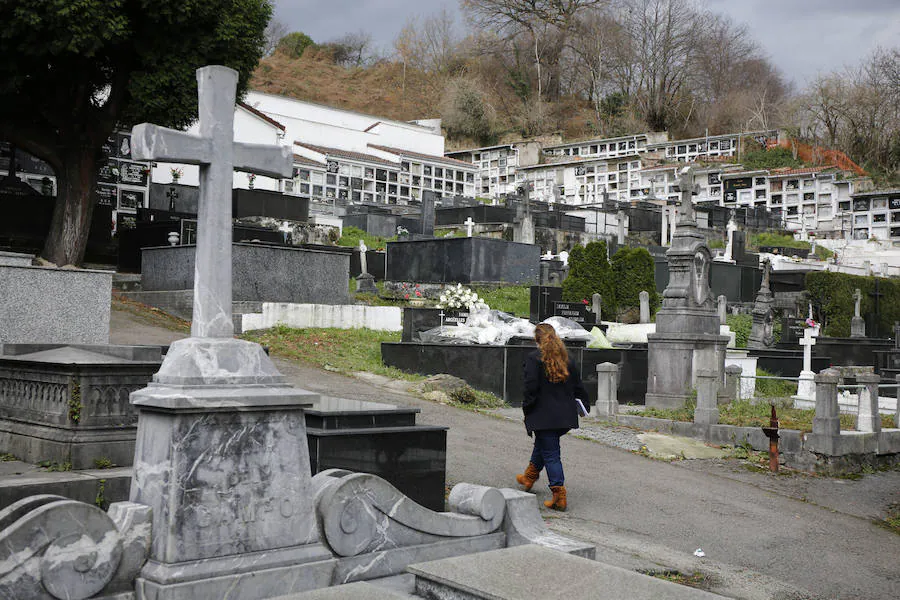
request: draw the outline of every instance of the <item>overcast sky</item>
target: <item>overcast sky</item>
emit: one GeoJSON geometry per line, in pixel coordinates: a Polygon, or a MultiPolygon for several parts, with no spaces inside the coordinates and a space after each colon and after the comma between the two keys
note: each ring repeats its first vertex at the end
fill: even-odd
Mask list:
{"type": "MultiPolygon", "coordinates": [[[[857,63],[879,46],[885,47],[900,46],[900,0],[704,0],[711,8],[729,15],[737,22],[746,23],[752,35],[760,44],[777,67],[800,87],[817,74],[857,63]]],[[[459,15],[458,1],[453,0],[275,0],[275,17],[288,26],[289,31],[302,31],[318,42],[328,41],[344,34],[363,30],[371,33],[377,44],[390,51],[394,39],[410,15],[426,16],[438,11],[444,6],[453,14],[459,15]]]]}

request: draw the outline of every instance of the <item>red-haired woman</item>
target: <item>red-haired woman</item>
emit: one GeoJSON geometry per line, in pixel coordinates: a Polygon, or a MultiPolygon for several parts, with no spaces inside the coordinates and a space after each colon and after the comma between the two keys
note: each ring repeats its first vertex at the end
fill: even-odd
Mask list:
{"type": "Polygon", "coordinates": [[[582,382],[578,368],[570,358],[562,341],[551,325],[539,323],[534,331],[538,349],[527,356],[524,363],[524,393],[523,408],[526,430],[534,436],[534,446],[530,462],[524,473],[516,476],[517,480],[528,492],[537,480],[542,469],[546,469],[553,498],[543,503],[549,508],[562,511],[566,510],[567,502],[563,468],[560,457],[560,437],[572,429],[578,428],[578,404],[575,398],[580,398],[588,407],[588,394],[582,382]]]}

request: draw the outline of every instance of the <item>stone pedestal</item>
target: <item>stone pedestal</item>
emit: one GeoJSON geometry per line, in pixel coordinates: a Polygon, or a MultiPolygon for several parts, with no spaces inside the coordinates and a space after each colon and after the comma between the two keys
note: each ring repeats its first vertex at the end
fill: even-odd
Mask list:
{"type": "Polygon", "coordinates": [[[810,370],[802,370],[799,376],[797,395],[793,396],[795,408],[811,408],[815,402],[816,385],[815,384],[815,373],[810,370]]]}
{"type": "Polygon", "coordinates": [[[675,333],[663,334],[648,334],[648,385],[645,403],[647,407],[662,408],[681,408],[692,395],[692,390],[696,385],[696,372],[705,366],[707,370],[713,370],[723,374],[728,337],[714,334],[675,333]]]}
{"type": "Polygon", "coordinates": [[[618,401],[617,397],[618,375],[618,365],[606,362],[596,366],[598,388],[597,389],[597,400],[593,412],[593,416],[602,419],[614,419],[618,413],[618,401]]]}
{"type": "Polygon", "coordinates": [[[224,597],[250,600],[328,586],[335,565],[330,552],[320,543],[313,508],[308,449],[303,408],[312,404],[317,395],[289,386],[257,344],[231,339],[190,338],[174,342],[152,384],[130,396],[140,413],[130,500],[153,508],[153,537],[149,558],[136,582],[136,598],[159,600],[192,600],[202,597],[224,597]]]}
{"type": "Polygon", "coordinates": [[[375,282],[375,277],[367,273],[363,273],[356,277],[356,293],[377,294],[378,292],[375,282]]]}
{"type": "Polygon", "coordinates": [[[697,373],[697,402],[694,413],[694,422],[701,425],[714,425],[718,423],[719,414],[717,397],[718,395],[718,386],[719,372],[712,370],[699,370],[697,373]]]}
{"type": "Polygon", "coordinates": [[[851,320],[851,330],[850,337],[854,338],[866,336],[865,327],[865,322],[863,318],[859,316],[854,316],[851,320]]]}

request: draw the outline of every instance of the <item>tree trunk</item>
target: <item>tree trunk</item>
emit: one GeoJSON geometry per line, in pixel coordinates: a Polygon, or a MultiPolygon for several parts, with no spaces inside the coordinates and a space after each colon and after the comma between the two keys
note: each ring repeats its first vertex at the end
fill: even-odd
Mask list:
{"type": "Polygon", "coordinates": [[[73,148],[62,155],[62,166],[57,171],[57,197],[49,233],[41,256],[54,264],[61,266],[70,264],[80,266],[83,261],[87,243],[94,203],[94,193],[97,162],[94,152],[84,148],[73,148]]]}

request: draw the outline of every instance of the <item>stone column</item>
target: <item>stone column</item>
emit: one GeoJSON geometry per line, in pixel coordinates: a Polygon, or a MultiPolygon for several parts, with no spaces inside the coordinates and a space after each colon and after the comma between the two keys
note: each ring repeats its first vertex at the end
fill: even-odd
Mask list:
{"type": "Polygon", "coordinates": [[[837,387],[840,381],[840,375],[836,370],[826,369],[814,376],[815,386],[815,416],[813,420],[813,434],[830,437],[840,435],[840,416],[837,395],[837,387]]]}
{"type": "Polygon", "coordinates": [[[620,209],[617,213],[617,243],[620,245],[625,245],[625,240],[626,236],[625,229],[625,211],[620,209]]]}
{"type": "Polygon", "coordinates": [[[698,424],[709,425],[717,424],[719,415],[717,395],[719,384],[718,383],[719,374],[714,370],[698,370],[696,375],[697,381],[697,402],[694,414],[694,422],[698,424]]]}
{"type": "Polygon", "coordinates": [[[669,216],[668,207],[664,205],[661,211],[661,227],[660,246],[667,246],[669,243],[669,216]]]}
{"type": "Polygon", "coordinates": [[[618,379],[618,365],[609,362],[598,364],[596,367],[598,378],[598,393],[593,416],[603,419],[614,419],[618,411],[617,391],[618,379]]]}
{"type": "Polygon", "coordinates": [[[650,322],[650,316],[649,293],[643,289],[639,294],[640,309],[640,323],[645,324],[650,322]]]}
{"type": "Polygon", "coordinates": [[[741,382],[742,368],[737,365],[729,365],[725,367],[725,388],[727,401],[735,401],[741,399],[740,391],[741,387],[741,382]]]}
{"type": "Polygon", "coordinates": [[[880,376],[876,374],[863,373],[857,376],[857,382],[863,386],[859,391],[858,411],[857,420],[857,431],[871,433],[881,433],[881,421],[878,406],[879,392],[878,387],[881,380],[880,376]]]}
{"type": "MultiPolygon", "coordinates": [[[[894,418],[895,428],[900,429],[900,387],[897,390],[897,396],[896,413],[894,418]]],[[[896,384],[900,385],[900,373],[895,376],[896,384]]]]}
{"type": "Polygon", "coordinates": [[[592,311],[594,314],[596,319],[596,323],[600,324],[601,320],[602,304],[602,299],[600,293],[594,293],[592,296],[592,311]]]}

